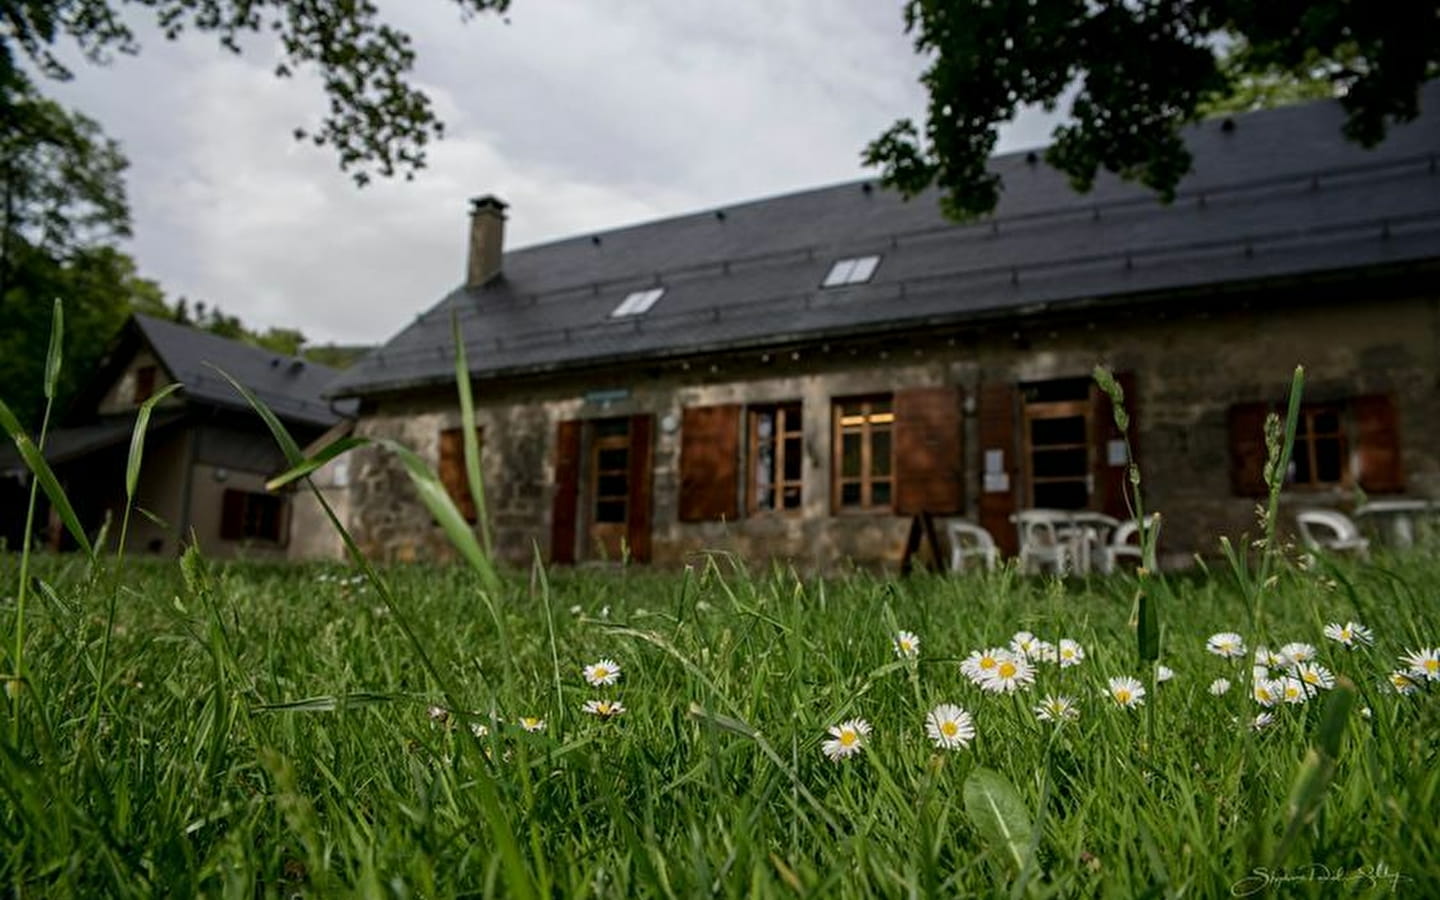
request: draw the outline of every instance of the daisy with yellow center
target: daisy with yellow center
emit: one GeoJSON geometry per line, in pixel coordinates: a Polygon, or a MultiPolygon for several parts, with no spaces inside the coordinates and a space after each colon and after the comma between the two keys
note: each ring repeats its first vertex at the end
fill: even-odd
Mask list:
{"type": "Polygon", "coordinates": [[[1281,647],[1278,655],[1282,658],[1281,665],[1293,665],[1313,661],[1316,656],[1316,649],[1313,645],[1302,642],[1291,642],[1281,647]]]}
{"type": "Polygon", "coordinates": [[[821,748],[826,757],[835,762],[859,753],[863,748],[866,736],[870,733],[871,727],[868,722],[862,719],[852,719],[831,727],[828,731],[832,738],[823,742],[821,748]]]}
{"type": "Polygon", "coordinates": [[[1146,692],[1141,682],[1131,676],[1119,676],[1108,679],[1108,693],[1121,708],[1130,708],[1142,705],[1146,692]]]}
{"type": "Polygon", "coordinates": [[[1304,683],[1308,687],[1314,690],[1331,690],[1334,685],[1334,675],[1325,667],[1317,663],[1310,663],[1297,666],[1294,671],[1294,676],[1304,683]]]}
{"type": "Polygon", "coordinates": [[[614,685],[619,680],[621,673],[619,664],[612,659],[606,658],[583,668],[583,676],[590,685],[597,687],[614,685]]]}
{"type": "Polygon", "coordinates": [[[1020,631],[1013,636],[1010,645],[1012,651],[1017,655],[1029,656],[1032,652],[1037,640],[1033,633],[1026,631],[1020,631]]]}
{"type": "Polygon", "coordinates": [[[546,722],[543,718],[537,717],[521,717],[518,722],[524,731],[532,733],[536,733],[544,731],[546,727],[546,722]]]}
{"type": "Polygon", "coordinates": [[[1246,651],[1243,639],[1239,634],[1231,632],[1214,633],[1207,641],[1206,648],[1211,653],[1227,658],[1238,658],[1244,655],[1246,651]]]}
{"type": "Polygon", "coordinates": [[[1254,685],[1254,699],[1262,706],[1267,708],[1273,706],[1283,698],[1283,685],[1281,681],[1267,678],[1262,679],[1256,678],[1254,685]]]}
{"type": "Polygon", "coordinates": [[[1217,678],[1211,682],[1209,689],[1209,693],[1215,696],[1219,696],[1223,695],[1229,691],[1231,687],[1231,682],[1225,678],[1217,678]]]}
{"type": "Polygon", "coordinates": [[[1342,644],[1352,651],[1361,646],[1373,645],[1373,633],[1363,625],[1351,621],[1343,624],[1333,623],[1326,625],[1323,631],[1324,637],[1342,644]]]}
{"type": "Polygon", "coordinates": [[[1071,639],[1066,638],[1059,641],[1058,656],[1058,661],[1061,668],[1076,666],[1086,657],[1083,647],[1077,642],[1071,639]]]}
{"type": "Polygon", "coordinates": [[[919,638],[912,632],[901,630],[893,640],[894,651],[897,657],[904,659],[913,659],[918,658],[920,642],[919,638]]]}
{"type": "Polygon", "coordinates": [[[1280,680],[1280,693],[1285,703],[1292,704],[1302,704],[1315,692],[1306,683],[1295,677],[1286,677],[1280,680]]]}
{"type": "Polygon", "coordinates": [[[944,749],[966,748],[975,737],[976,733],[971,715],[961,707],[949,704],[940,704],[933,709],[926,715],[925,730],[927,735],[937,748],[944,749]]]}
{"type": "Polygon", "coordinates": [[[1072,698],[1066,696],[1046,695],[1039,705],[1033,710],[1038,720],[1044,722],[1056,722],[1073,721],[1079,718],[1080,713],[1072,698]]]}
{"type": "Polygon", "coordinates": [[[1013,655],[1007,650],[1000,648],[992,648],[973,652],[960,664],[961,672],[974,683],[979,684],[992,672],[997,668],[1001,661],[1013,659],[1013,655]]]}
{"type": "Polygon", "coordinates": [[[1402,695],[1408,695],[1416,692],[1421,688],[1412,673],[1402,670],[1396,670],[1388,675],[1388,681],[1395,692],[1402,695]]]}
{"type": "Polygon", "coordinates": [[[1440,681],[1440,648],[1425,648],[1418,651],[1407,651],[1407,655],[1401,658],[1416,679],[1429,682],[1440,681]]]}
{"type": "Polygon", "coordinates": [[[623,714],[626,710],[621,701],[601,700],[589,700],[582,706],[582,712],[604,719],[610,719],[623,714]]]}
{"type": "Polygon", "coordinates": [[[979,684],[982,689],[992,693],[1012,693],[1029,686],[1034,680],[1034,670],[1024,657],[1017,656],[1012,658],[1001,659],[979,684]]]}

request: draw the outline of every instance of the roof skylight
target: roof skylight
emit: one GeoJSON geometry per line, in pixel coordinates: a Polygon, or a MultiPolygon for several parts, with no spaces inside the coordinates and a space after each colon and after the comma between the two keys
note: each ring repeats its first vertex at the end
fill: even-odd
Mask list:
{"type": "Polygon", "coordinates": [[[834,264],[821,285],[825,288],[864,283],[869,281],[876,269],[880,260],[878,255],[841,259],[834,264]]]}
{"type": "Polygon", "coordinates": [[[647,290],[632,292],[610,313],[610,317],[616,318],[642,315],[652,308],[665,292],[665,288],[653,288],[647,290]]]}

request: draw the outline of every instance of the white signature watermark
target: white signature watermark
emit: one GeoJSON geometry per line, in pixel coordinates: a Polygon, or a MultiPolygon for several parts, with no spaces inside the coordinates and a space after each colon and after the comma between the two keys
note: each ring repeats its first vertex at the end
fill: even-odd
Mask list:
{"type": "Polygon", "coordinates": [[[1391,893],[1395,892],[1401,882],[1411,880],[1402,873],[1390,869],[1384,862],[1371,866],[1362,866],[1354,869],[1334,868],[1321,864],[1313,864],[1293,869],[1273,869],[1265,867],[1256,867],[1246,876],[1231,885],[1231,895],[1237,897],[1247,897],[1278,885],[1296,882],[1340,882],[1351,883],[1360,888],[1387,887],[1391,893]]]}

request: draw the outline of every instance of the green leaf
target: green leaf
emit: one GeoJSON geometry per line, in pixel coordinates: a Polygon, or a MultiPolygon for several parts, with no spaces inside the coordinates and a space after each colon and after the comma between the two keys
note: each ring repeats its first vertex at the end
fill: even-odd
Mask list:
{"type": "Polygon", "coordinates": [[[1338,678],[1326,701],[1317,733],[1317,744],[1322,753],[1333,758],[1338,758],[1341,744],[1348,718],[1357,698],[1357,688],[1351,680],[1342,676],[1338,678]]]}
{"type": "Polygon", "coordinates": [[[476,513],[478,527],[487,556],[494,556],[480,466],[480,453],[476,432],[476,422],[467,357],[457,316],[452,309],[452,332],[455,349],[455,369],[462,419],[462,435],[467,481],[476,513]]]}
{"type": "Polygon", "coordinates": [[[180,389],[181,385],[177,383],[172,383],[150,397],[140,406],[132,432],[126,474],[126,488],[127,504],[133,501],[142,464],[145,435],[152,412],[156,405],[171,394],[180,389]]]}
{"type": "Polygon", "coordinates": [[[1139,598],[1139,610],[1137,636],[1140,661],[1153,662],[1159,660],[1159,634],[1158,613],[1155,600],[1149,591],[1141,591],[1139,598]]]}
{"type": "Polygon", "coordinates": [[[275,491],[316,471],[337,457],[356,448],[368,445],[372,442],[366,438],[353,436],[339,439],[327,445],[310,457],[283,473],[268,481],[265,486],[267,491],[275,491]]]}
{"type": "Polygon", "coordinates": [[[18,420],[6,404],[0,399],[0,426],[9,434],[19,453],[49,499],[64,525],[76,542],[88,556],[94,557],[94,550],[65,493],[42,454],[31,439],[24,431],[18,420]]]}
{"type": "Polygon", "coordinates": [[[984,840],[994,848],[1002,850],[1018,874],[1023,869],[1030,850],[1032,827],[1029,811],[1012,783],[996,770],[978,766],[966,780],[963,787],[964,808],[984,840]]]}
{"type": "Polygon", "coordinates": [[[344,694],[312,697],[298,700],[255,705],[254,710],[270,712],[331,712],[345,709],[391,702],[396,698],[392,695],[368,692],[355,692],[344,694]]]}
{"type": "Polygon", "coordinates": [[[44,373],[44,395],[47,400],[54,400],[56,387],[62,366],[63,354],[63,317],[62,300],[55,298],[52,309],[52,326],[44,373]]]}

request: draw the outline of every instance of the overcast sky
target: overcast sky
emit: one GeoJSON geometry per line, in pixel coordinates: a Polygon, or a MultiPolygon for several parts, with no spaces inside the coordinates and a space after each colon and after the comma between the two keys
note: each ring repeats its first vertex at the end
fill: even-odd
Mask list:
{"type": "MultiPolygon", "coordinates": [[[[317,121],[327,102],[314,78],[275,79],[273,49],[257,41],[239,58],[220,50],[209,36],[191,34],[172,44],[147,27],[138,29],[144,50],[101,69],[78,62],[73,83],[40,85],[53,96],[96,119],[127,153],[135,237],[127,249],[170,296],[214,303],[253,327],[298,326],[312,342],[381,342],[455,286],[464,274],[468,197],[494,192],[510,204],[506,244],[510,248],[864,176],[859,157],[863,146],[898,117],[922,118],[924,95],[916,80],[923,66],[903,31],[902,0],[632,0],[606,4],[553,0],[515,0],[505,20],[489,14],[464,21],[450,0],[380,0],[383,16],[412,35],[419,59],[415,76],[446,123],[446,137],[430,149],[428,168],[413,181],[375,182],[361,190],[339,169],[332,151],[293,140],[293,128],[317,121]]],[[[1044,143],[1050,122],[1033,114],[1002,133],[1002,150],[1044,143]]]]}

